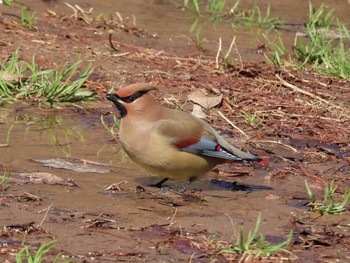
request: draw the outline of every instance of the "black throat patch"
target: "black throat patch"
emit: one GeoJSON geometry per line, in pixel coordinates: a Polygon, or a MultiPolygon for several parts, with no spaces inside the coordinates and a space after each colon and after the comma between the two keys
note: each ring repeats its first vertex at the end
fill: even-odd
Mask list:
{"type": "Polygon", "coordinates": [[[118,110],[120,114],[120,118],[122,118],[126,116],[127,112],[127,111],[126,107],[122,105],[119,101],[120,100],[122,100],[115,94],[107,94],[106,97],[108,100],[112,101],[118,110]]]}

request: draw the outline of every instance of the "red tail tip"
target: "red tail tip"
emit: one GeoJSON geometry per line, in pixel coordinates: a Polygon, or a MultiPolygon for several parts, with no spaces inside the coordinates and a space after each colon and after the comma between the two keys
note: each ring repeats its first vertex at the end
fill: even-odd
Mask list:
{"type": "Polygon", "coordinates": [[[269,161],[267,160],[262,160],[258,163],[264,165],[268,165],[269,163],[269,161]]]}

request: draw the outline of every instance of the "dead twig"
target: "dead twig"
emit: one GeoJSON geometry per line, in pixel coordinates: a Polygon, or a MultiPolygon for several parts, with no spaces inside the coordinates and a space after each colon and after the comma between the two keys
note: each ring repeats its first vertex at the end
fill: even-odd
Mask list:
{"type": "Polygon", "coordinates": [[[76,20],[81,19],[88,24],[92,24],[90,23],[94,20],[90,18],[87,16],[92,13],[93,9],[94,8],[90,8],[89,11],[86,11],[84,10],[78,5],[77,4],[73,6],[68,3],[65,3],[65,5],[69,7],[73,10],[74,14],[71,16],[76,20]],[[80,13],[80,17],[79,15],[80,13]]]}
{"type": "Polygon", "coordinates": [[[96,228],[103,227],[105,224],[110,223],[116,223],[116,221],[111,219],[105,219],[107,218],[101,219],[102,218],[98,218],[94,219],[90,219],[83,221],[88,223],[90,223],[89,224],[79,227],[85,229],[92,228],[96,228]]]}
{"type": "Polygon", "coordinates": [[[241,56],[238,50],[238,48],[236,42],[236,37],[234,36],[231,42],[229,49],[226,54],[224,58],[224,60],[226,60],[231,52],[232,48],[234,47],[239,59],[240,63],[240,68],[242,71],[244,67],[243,65],[243,61],[241,56]]]}
{"type": "Polygon", "coordinates": [[[280,75],[276,74],[275,76],[278,78],[282,85],[288,88],[292,89],[292,90],[310,97],[314,99],[318,100],[318,101],[331,106],[338,109],[343,109],[343,107],[342,107],[324,99],[312,93],[302,89],[284,80],[280,75]]]}
{"type": "MultiPolygon", "coordinates": [[[[49,213],[50,209],[53,205],[53,202],[46,210],[45,208],[46,212],[42,220],[38,225],[38,227],[41,227],[43,223],[47,217],[48,213],[49,213]]],[[[41,210],[40,212],[39,210],[39,213],[43,211],[45,210],[41,210]]]]}
{"type": "Polygon", "coordinates": [[[287,117],[298,118],[305,118],[318,119],[330,121],[339,122],[343,122],[347,120],[345,119],[333,118],[320,116],[312,115],[295,114],[287,113],[281,112],[283,113],[277,113],[273,111],[264,111],[262,112],[267,113],[271,115],[272,116],[280,117],[284,117],[287,115],[289,116],[287,117]]]}
{"type": "Polygon", "coordinates": [[[119,49],[115,47],[112,41],[112,32],[109,32],[109,37],[108,38],[110,46],[114,51],[119,52],[119,49]]]}
{"type": "Polygon", "coordinates": [[[174,213],[173,211],[172,215],[167,218],[166,219],[166,220],[170,220],[169,225],[170,226],[171,226],[177,223],[174,222],[175,217],[177,213],[177,208],[175,208],[174,213]]]}
{"type": "Polygon", "coordinates": [[[259,140],[259,142],[272,143],[278,144],[286,148],[288,148],[297,153],[298,153],[298,150],[295,148],[289,145],[285,144],[280,141],[268,140],[259,140]]]}
{"type": "Polygon", "coordinates": [[[28,192],[24,192],[22,197],[32,201],[36,201],[38,202],[42,201],[42,198],[38,196],[28,192]]]}
{"type": "Polygon", "coordinates": [[[220,36],[219,41],[219,45],[216,57],[216,69],[219,69],[219,57],[222,50],[222,40],[220,36]]]}
{"type": "Polygon", "coordinates": [[[298,167],[303,174],[308,177],[313,179],[318,185],[324,186],[325,184],[325,183],[324,179],[318,176],[314,173],[305,168],[304,166],[300,165],[298,167]]]}
{"type": "MultiPolygon", "coordinates": [[[[136,53],[134,54],[137,56],[141,57],[145,57],[158,58],[162,60],[171,60],[189,62],[198,63],[199,65],[210,64],[210,65],[214,62],[208,58],[209,59],[203,59],[200,57],[196,58],[190,57],[184,57],[172,56],[162,50],[161,51],[157,51],[153,49],[147,48],[142,47],[128,44],[119,42],[115,40],[113,42],[111,34],[110,36],[109,34],[109,43],[112,49],[116,51],[120,51],[116,48],[114,43],[117,43],[118,47],[120,46],[133,50],[135,50],[141,53],[141,55],[136,53]]],[[[119,55],[126,55],[131,53],[129,52],[125,52],[121,54],[119,55]]],[[[120,56],[118,55],[111,55],[114,56],[120,56]]]]}
{"type": "Polygon", "coordinates": [[[234,124],[220,111],[218,111],[219,115],[234,128],[239,131],[242,135],[244,135],[247,140],[251,139],[250,138],[246,133],[234,124]]]}
{"type": "Polygon", "coordinates": [[[117,183],[114,183],[104,189],[104,191],[120,191],[125,190],[120,186],[123,184],[125,184],[129,181],[124,180],[117,183]]]}
{"type": "Polygon", "coordinates": [[[230,54],[234,45],[236,46],[234,47],[237,47],[235,43],[236,37],[234,36],[231,42],[229,49],[226,54],[224,58],[224,60],[226,60],[230,54]]]}

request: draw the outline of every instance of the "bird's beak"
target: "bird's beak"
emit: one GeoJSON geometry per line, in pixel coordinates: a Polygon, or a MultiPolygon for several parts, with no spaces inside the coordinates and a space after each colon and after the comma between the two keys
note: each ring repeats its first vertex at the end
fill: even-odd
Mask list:
{"type": "Polygon", "coordinates": [[[119,96],[118,96],[115,94],[106,94],[106,98],[111,101],[113,102],[118,101],[120,100],[119,96]]]}
{"type": "Polygon", "coordinates": [[[121,119],[122,118],[126,115],[127,111],[125,107],[122,103],[122,101],[118,95],[114,94],[107,94],[106,97],[109,100],[114,103],[114,104],[118,110],[120,114],[121,119]]]}

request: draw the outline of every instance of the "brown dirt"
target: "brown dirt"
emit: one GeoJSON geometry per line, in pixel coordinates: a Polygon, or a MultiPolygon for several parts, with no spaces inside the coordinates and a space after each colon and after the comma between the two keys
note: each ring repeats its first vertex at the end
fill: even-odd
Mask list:
{"type": "MultiPolygon", "coordinates": [[[[81,110],[72,109],[52,110],[40,107],[31,101],[2,108],[0,118],[0,160],[9,172],[50,172],[63,179],[67,184],[15,180],[2,187],[0,198],[0,260],[12,262],[17,251],[24,245],[35,248],[45,241],[57,240],[51,257],[59,253],[73,262],[146,261],[154,262],[183,261],[205,262],[238,260],[243,255],[217,254],[217,250],[235,242],[240,224],[246,231],[253,228],[258,214],[262,217],[261,232],[270,240],[280,242],[293,230],[293,242],[288,248],[294,255],[282,254],[261,260],[265,262],[320,262],[349,261],[350,247],[349,214],[320,216],[305,206],[308,200],[304,184],[305,178],[320,199],[324,188],[333,178],[337,187],[337,199],[349,188],[350,86],[348,81],[323,76],[307,70],[277,69],[263,63],[243,62],[231,68],[222,63],[216,69],[215,54],[189,47],[188,51],[176,50],[160,37],[155,38],[146,31],[114,20],[88,23],[67,15],[47,15],[38,16],[36,29],[27,29],[15,24],[11,15],[0,16],[1,61],[18,49],[22,60],[30,62],[33,55],[40,68],[51,68],[81,59],[86,63],[91,62],[95,72],[87,85],[101,95],[100,101],[81,110]],[[147,177],[130,162],[100,123],[100,115],[104,115],[111,122],[112,107],[103,97],[112,87],[116,89],[133,82],[151,82],[163,87],[156,95],[165,106],[191,111],[193,104],[186,99],[189,92],[200,88],[208,95],[223,94],[224,98],[219,107],[206,111],[208,121],[230,141],[269,161],[268,165],[242,166],[234,167],[222,166],[212,171],[207,177],[226,182],[238,181],[238,185],[230,184],[234,191],[224,190],[204,179],[194,183],[192,190],[184,195],[142,187],[155,180],[147,177]],[[49,159],[61,156],[92,160],[111,165],[111,171],[104,174],[88,173],[45,167],[31,159],[49,159]],[[257,110],[262,124],[257,128],[252,128],[241,115],[241,111],[252,113],[257,110]],[[246,138],[220,116],[218,110],[244,132],[246,138]],[[108,39],[112,28],[112,46],[108,39]],[[219,242],[209,242],[215,235],[219,242]],[[116,182],[112,189],[103,189],[116,182]],[[186,56],[197,52],[198,56],[186,56]]],[[[176,188],[177,182],[170,182],[176,188]]]]}

